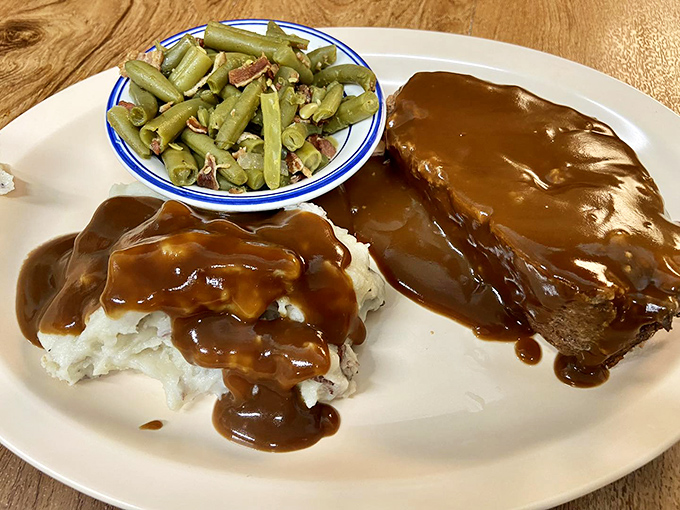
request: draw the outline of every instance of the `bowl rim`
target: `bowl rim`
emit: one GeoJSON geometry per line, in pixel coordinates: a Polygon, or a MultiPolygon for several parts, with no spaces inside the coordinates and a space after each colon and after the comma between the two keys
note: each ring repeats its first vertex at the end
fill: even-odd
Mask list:
{"type": "MultiPolygon", "coordinates": [[[[123,165],[134,177],[167,197],[178,199],[190,204],[219,210],[248,211],[271,209],[293,204],[314,198],[341,184],[354,174],[370,156],[382,137],[386,116],[384,95],[380,83],[376,81],[375,91],[379,101],[379,110],[372,116],[367,135],[352,154],[334,170],[318,178],[306,179],[297,184],[262,192],[249,192],[242,194],[217,194],[174,185],[168,180],[158,175],[139,162],[129,146],[119,137],[104,118],[108,140],[116,156],[123,165]]],[[[334,44],[356,64],[371,69],[364,59],[346,44],[332,36],[316,29],[292,22],[275,20],[283,28],[291,28],[303,33],[315,36],[329,44],[334,44]]],[[[118,103],[129,82],[129,78],[119,77],[108,97],[106,111],[118,103]]],[[[184,34],[195,34],[204,31],[208,24],[204,24],[184,30],[172,35],[161,41],[162,46],[177,42],[184,34]]],[[[219,22],[231,26],[250,25],[264,25],[271,20],[260,18],[224,20],[219,22]]],[[[351,137],[352,127],[350,125],[347,140],[351,137]]],[[[152,51],[153,46],[145,51],[152,51]]]]}

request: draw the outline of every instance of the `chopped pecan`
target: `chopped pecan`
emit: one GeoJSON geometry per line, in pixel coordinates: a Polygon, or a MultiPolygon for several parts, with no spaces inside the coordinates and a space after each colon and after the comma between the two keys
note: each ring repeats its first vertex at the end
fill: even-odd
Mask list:
{"type": "Polygon", "coordinates": [[[174,103],[175,102],[171,101],[167,103],[165,103],[159,107],[159,114],[161,114],[168,110],[168,109],[174,105],[174,103]]]}
{"type": "Polygon", "coordinates": [[[129,111],[135,106],[133,103],[122,100],[121,99],[118,103],[119,106],[123,106],[124,107],[129,111]]]}
{"type": "Polygon", "coordinates": [[[231,194],[241,194],[245,193],[245,189],[238,187],[231,187],[228,192],[231,194]]]}
{"type": "Polygon", "coordinates": [[[290,174],[301,173],[305,167],[300,158],[293,152],[288,152],[285,159],[290,174]]]}
{"type": "Polygon", "coordinates": [[[200,123],[194,116],[191,116],[186,122],[187,127],[192,131],[196,133],[203,134],[207,134],[208,132],[207,128],[200,123]]]}
{"type": "Polygon", "coordinates": [[[245,131],[239,136],[238,140],[237,138],[237,143],[241,143],[243,141],[247,139],[261,139],[261,137],[255,134],[245,131]]]}
{"type": "Polygon", "coordinates": [[[308,137],[308,141],[322,154],[330,159],[334,157],[337,151],[334,145],[330,141],[323,137],[315,134],[308,137]]]}
{"type": "Polygon", "coordinates": [[[303,174],[300,171],[299,173],[293,174],[290,179],[290,183],[293,184],[294,184],[300,181],[305,178],[303,174]]]}
{"type": "Polygon", "coordinates": [[[240,147],[237,151],[232,153],[232,157],[237,160],[238,160],[239,157],[241,157],[246,154],[246,150],[245,147],[240,147]]]}
{"type": "Polygon", "coordinates": [[[143,61],[151,65],[159,71],[164,58],[163,52],[155,49],[147,53],[133,51],[128,53],[121,64],[119,64],[119,74],[124,77],[129,77],[124,67],[126,62],[132,60],[138,60],[143,61]]]}
{"type": "Polygon", "coordinates": [[[217,164],[213,155],[207,152],[204,167],[199,172],[197,178],[197,185],[203,187],[214,190],[219,190],[219,184],[217,180],[217,164]]]}
{"type": "Polygon", "coordinates": [[[161,152],[160,139],[158,138],[153,138],[151,142],[150,147],[153,153],[157,155],[160,155],[162,151],[161,152]]]}
{"type": "Polygon", "coordinates": [[[263,55],[251,63],[247,63],[240,67],[229,71],[229,82],[236,87],[242,87],[263,75],[273,66],[266,56],[263,55]]]}
{"type": "Polygon", "coordinates": [[[312,99],[312,93],[311,89],[308,85],[304,84],[302,84],[298,86],[297,92],[303,95],[304,101],[303,105],[304,104],[310,103],[312,99]]]}
{"type": "MultiPolygon", "coordinates": [[[[274,63],[272,63],[270,67],[266,72],[266,76],[271,80],[275,80],[274,79],[279,70],[279,65],[274,63]]],[[[279,87],[280,89],[280,84],[279,87]]]]}

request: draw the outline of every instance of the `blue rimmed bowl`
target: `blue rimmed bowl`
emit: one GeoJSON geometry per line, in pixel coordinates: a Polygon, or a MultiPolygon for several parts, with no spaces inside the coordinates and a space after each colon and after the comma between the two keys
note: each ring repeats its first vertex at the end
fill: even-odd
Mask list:
{"type": "MultiPolygon", "coordinates": [[[[375,90],[381,105],[378,112],[371,117],[333,135],[338,142],[338,152],[328,165],[310,178],[275,190],[255,191],[237,195],[222,191],[215,191],[195,186],[180,187],[172,184],[161,160],[157,156],[146,159],[139,157],[106,122],[107,135],[116,156],[128,171],[140,181],[164,196],[201,208],[220,211],[239,212],[270,210],[310,200],[338,186],[358,171],[373,152],[381,139],[385,123],[386,111],[384,94],[378,82],[375,90]]],[[[308,51],[331,44],[337,45],[337,59],[335,65],[349,63],[369,67],[359,55],[344,43],[327,34],[315,29],[289,22],[276,21],[286,31],[310,40],[308,51]]],[[[117,81],[108,99],[107,110],[122,100],[131,101],[129,93],[129,79],[120,77],[117,81]]],[[[262,19],[225,20],[221,23],[264,34],[269,20],[262,19]]],[[[203,37],[206,24],[176,34],[161,42],[166,48],[178,42],[183,35],[188,33],[198,37],[203,37]]],[[[345,85],[346,95],[359,95],[364,91],[359,85],[345,85]]]]}

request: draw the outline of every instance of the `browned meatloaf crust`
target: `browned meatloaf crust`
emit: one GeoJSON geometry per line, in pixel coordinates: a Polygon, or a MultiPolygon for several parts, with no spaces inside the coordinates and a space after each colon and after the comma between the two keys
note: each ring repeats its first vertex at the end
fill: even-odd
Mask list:
{"type": "Polygon", "coordinates": [[[613,365],[634,346],[646,340],[661,328],[669,329],[678,309],[680,289],[680,228],[667,217],[658,188],[635,154],[608,126],[573,109],[551,103],[517,87],[496,85],[469,76],[440,72],[415,74],[389,101],[386,137],[389,152],[409,174],[413,181],[451,220],[467,231],[467,238],[506,279],[499,291],[508,302],[514,302],[513,312],[524,316],[531,326],[564,355],[571,356],[582,366],[613,365]]]}

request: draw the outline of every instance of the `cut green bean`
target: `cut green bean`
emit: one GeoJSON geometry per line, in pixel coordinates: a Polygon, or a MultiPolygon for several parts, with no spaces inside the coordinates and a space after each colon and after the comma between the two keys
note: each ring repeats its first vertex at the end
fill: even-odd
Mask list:
{"type": "Polygon", "coordinates": [[[376,80],[375,74],[369,69],[365,67],[353,64],[344,64],[330,67],[329,67],[317,73],[314,77],[314,85],[321,86],[326,86],[335,81],[345,84],[350,83],[358,83],[365,91],[369,91],[375,90],[376,80]]]}
{"type": "Polygon", "coordinates": [[[281,115],[278,95],[275,91],[270,93],[264,93],[260,95],[260,100],[263,117],[264,131],[264,168],[263,173],[265,182],[271,190],[277,189],[280,185],[281,173],[281,115]]]}
{"type": "Polygon", "coordinates": [[[220,93],[229,82],[229,72],[249,62],[255,60],[252,56],[242,53],[225,53],[225,63],[212,72],[208,78],[207,83],[211,91],[216,94],[220,93]]]}
{"type": "Polygon", "coordinates": [[[202,89],[194,97],[200,98],[200,99],[213,106],[216,106],[220,102],[221,98],[213,93],[209,90],[202,89]]]}
{"type": "Polygon", "coordinates": [[[143,126],[140,131],[140,135],[143,142],[157,154],[160,154],[182,131],[186,126],[186,121],[192,116],[196,116],[199,107],[207,105],[201,100],[196,98],[174,105],[162,114],[153,119],[143,126]]]}
{"type": "Polygon", "coordinates": [[[265,183],[263,171],[256,169],[248,169],[245,170],[248,177],[247,184],[252,190],[257,190],[263,187],[265,183]]]}
{"type": "Polygon", "coordinates": [[[199,170],[202,169],[205,164],[205,158],[193,151],[191,151],[191,153],[196,163],[199,170]]]}
{"type": "Polygon", "coordinates": [[[263,89],[264,80],[261,78],[256,81],[251,82],[246,87],[233,108],[233,113],[226,120],[220,128],[215,139],[215,143],[219,148],[228,149],[234,145],[247,126],[257,109],[259,102],[260,95],[263,89]]]}
{"type": "Polygon", "coordinates": [[[271,20],[268,23],[267,28],[266,35],[275,38],[282,39],[288,42],[293,46],[300,49],[307,49],[310,41],[293,34],[287,34],[275,21],[271,20]]]}
{"type": "Polygon", "coordinates": [[[264,141],[260,138],[246,138],[238,143],[239,147],[245,148],[247,152],[262,154],[264,151],[264,141]]]}
{"type": "Polygon", "coordinates": [[[230,190],[235,188],[239,188],[239,186],[238,186],[227,179],[222,175],[219,172],[216,177],[217,177],[218,185],[219,185],[219,189],[223,191],[230,191],[230,190]]]}
{"type": "Polygon", "coordinates": [[[184,93],[195,86],[205,75],[209,71],[212,66],[212,61],[203,48],[199,46],[191,46],[187,51],[180,62],[171,72],[169,76],[169,80],[179,91],[184,93]]]}
{"type": "Polygon", "coordinates": [[[302,147],[309,135],[316,134],[321,134],[322,128],[311,123],[299,122],[285,128],[282,133],[282,142],[286,149],[293,152],[302,147]]]}
{"type": "Polygon", "coordinates": [[[318,123],[334,116],[341,103],[343,97],[344,89],[343,85],[337,82],[333,82],[327,87],[327,91],[317,110],[313,113],[312,118],[313,122],[318,123]]]}
{"type": "Polygon", "coordinates": [[[293,121],[298,109],[298,97],[293,87],[289,86],[279,95],[279,97],[281,116],[281,124],[282,128],[289,126],[293,121]]]}
{"type": "Polygon", "coordinates": [[[305,167],[306,167],[313,172],[320,166],[322,160],[322,156],[320,152],[309,142],[305,141],[301,148],[294,152],[300,159],[305,167]]]}
{"type": "Polygon", "coordinates": [[[224,100],[225,100],[232,96],[240,96],[241,92],[239,89],[234,86],[230,84],[226,84],[220,92],[219,96],[224,100]]]}
{"type": "Polygon", "coordinates": [[[353,96],[340,104],[335,116],[330,119],[327,124],[323,125],[323,132],[331,134],[370,117],[378,111],[379,107],[379,101],[375,93],[371,91],[367,91],[358,96],[353,96]]]}
{"type": "Polygon", "coordinates": [[[163,152],[161,156],[169,177],[172,183],[179,186],[186,186],[195,184],[199,169],[191,152],[187,146],[183,144],[177,144],[180,148],[169,147],[163,152]]]}
{"type": "Polygon", "coordinates": [[[226,99],[214,109],[210,117],[208,125],[208,134],[212,137],[214,137],[231,113],[238,99],[239,95],[235,95],[226,99]]]}
{"type": "Polygon", "coordinates": [[[331,45],[319,48],[312,51],[307,54],[310,60],[311,65],[310,66],[312,72],[316,73],[324,69],[334,63],[337,57],[337,49],[335,45],[331,45]]]}
{"type": "Polygon", "coordinates": [[[281,65],[275,77],[275,82],[279,82],[283,84],[294,84],[299,82],[300,76],[298,72],[294,69],[285,65],[281,65]]]}
{"type": "Polygon", "coordinates": [[[131,80],[129,88],[130,95],[132,96],[135,105],[129,112],[129,116],[131,121],[134,126],[140,127],[150,120],[155,117],[158,111],[158,103],[156,97],[148,91],[142,89],[135,83],[131,80]]]}
{"type": "Polygon", "coordinates": [[[144,158],[150,157],[150,151],[148,146],[143,143],[140,137],[139,130],[131,122],[128,116],[128,112],[126,108],[122,106],[113,106],[107,113],[107,118],[108,122],[114,130],[120,137],[124,141],[140,156],[144,158]]]}
{"type": "Polygon", "coordinates": [[[131,80],[143,89],[148,91],[164,102],[171,102],[178,103],[184,100],[182,93],[159,71],[151,65],[145,62],[137,60],[130,60],[125,63],[125,69],[131,80]]]}
{"type": "Polygon", "coordinates": [[[216,147],[213,140],[208,135],[196,133],[187,128],[182,131],[181,136],[182,141],[187,144],[190,148],[204,159],[209,152],[214,158],[218,166],[218,173],[236,185],[244,184],[247,180],[247,176],[244,171],[229,152],[216,147]]]}
{"type": "Polygon", "coordinates": [[[189,48],[193,46],[198,46],[198,41],[190,34],[185,34],[175,45],[164,51],[164,58],[161,67],[161,71],[165,74],[169,74],[173,68],[177,66],[189,48]]]}
{"type": "Polygon", "coordinates": [[[302,63],[296,56],[293,50],[288,46],[280,46],[273,55],[273,60],[278,64],[284,66],[289,67],[296,71],[299,75],[300,82],[306,84],[311,84],[314,80],[314,76],[311,70],[302,63]]]}
{"type": "Polygon", "coordinates": [[[207,108],[203,107],[199,107],[198,111],[197,112],[197,119],[203,127],[208,127],[210,117],[211,113],[210,112],[207,108]]]}
{"type": "Polygon", "coordinates": [[[311,86],[312,97],[311,102],[315,103],[320,104],[321,102],[324,98],[327,92],[326,88],[321,87],[311,86]]]}
{"type": "Polygon", "coordinates": [[[223,51],[243,53],[257,57],[264,53],[270,61],[272,60],[275,52],[282,47],[290,47],[285,45],[281,40],[269,37],[215,22],[211,21],[207,26],[204,37],[204,45],[208,47],[223,51]]]}

